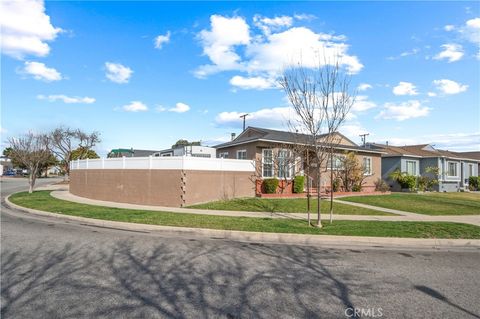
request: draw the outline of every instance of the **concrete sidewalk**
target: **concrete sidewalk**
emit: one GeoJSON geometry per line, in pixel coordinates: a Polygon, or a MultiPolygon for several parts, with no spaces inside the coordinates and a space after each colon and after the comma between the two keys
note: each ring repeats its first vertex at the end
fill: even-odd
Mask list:
{"type": "MultiPolygon", "coordinates": [[[[95,200],[76,196],[65,190],[56,190],[51,193],[54,198],[84,204],[118,208],[154,211],[196,214],[222,216],[241,217],[274,218],[307,219],[307,214],[303,213],[261,212],[233,211],[196,209],[169,207],[142,205],[95,200]]],[[[412,221],[435,222],[441,221],[446,222],[452,222],[470,224],[480,226],[480,215],[450,216],[432,216],[405,212],[401,212],[405,215],[391,216],[357,215],[333,215],[334,220],[382,221],[412,221]]],[[[394,210],[367,205],[347,202],[337,201],[339,203],[368,208],[386,212],[393,212],[394,210]]],[[[324,213],[322,218],[326,219],[330,216],[324,213]]],[[[312,214],[312,218],[315,218],[315,214],[312,214]]]]}

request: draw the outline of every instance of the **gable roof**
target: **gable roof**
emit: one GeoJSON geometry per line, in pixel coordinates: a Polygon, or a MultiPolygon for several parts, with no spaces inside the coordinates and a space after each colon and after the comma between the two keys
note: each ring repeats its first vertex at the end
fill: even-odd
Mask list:
{"type": "Polygon", "coordinates": [[[432,145],[428,144],[397,146],[386,145],[382,144],[372,143],[370,146],[377,149],[382,149],[387,153],[385,157],[393,156],[422,157],[428,158],[441,157],[445,157],[455,159],[471,160],[476,161],[475,157],[471,157],[457,152],[453,152],[446,150],[435,149],[432,145]]]}
{"type": "MultiPolygon", "coordinates": [[[[223,148],[260,141],[290,144],[310,144],[312,140],[312,136],[308,134],[298,133],[254,127],[249,126],[236,138],[231,141],[214,146],[213,147],[218,149],[223,148]]],[[[343,139],[349,142],[352,145],[335,145],[336,148],[361,151],[373,153],[382,153],[382,151],[374,150],[358,146],[358,145],[339,132],[334,132],[337,134],[343,139]]],[[[317,137],[321,138],[329,134],[322,134],[317,137]]]]}

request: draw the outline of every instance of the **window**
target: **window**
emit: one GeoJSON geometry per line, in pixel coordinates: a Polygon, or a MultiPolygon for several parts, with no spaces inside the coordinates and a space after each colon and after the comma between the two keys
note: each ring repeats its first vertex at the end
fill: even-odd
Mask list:
{"type": "Polygon", "coordinates": [[[278,153],[278,177],[281,178],[287,178],[287,179],[292,177],[293,173],[294,163],[293,165],[290,151],[286,150],[279,150],[278,153]]]}
{"type": "Polygon", "coordinates": [[[219,153],[219,158],[228,158],[229,153],[227,152],[223,152],[219,153]]]}
{"type": "Polygon", "coordinates": [[[237,154],[237,159],[246,160],[247,158],[247,151],[245,150],[238,150],[236,154],[237,154]]]}
{"type": "Polygon", "coordinates": [[[272,149],[263,149],[262,154],[262,176],[268,178],[273,177],[273,153],[272,149]]]}
{"type": "MultiPolygon", "coordinates": [[[[344,156],[338,155],[333,155],[333,169],[335,170],[339,170],[343,168],[343,162],[344,156]]],[[[330,158],[329,158],[327,162],[327,169],[332,169],[332,164],[330,158]]]]}
{"type": "Polygon", "coordinates": [[[371,175],[373,174],[372,167],[372,158],[370,157],[364,157],[363,159],[364,175],[371,175]]]}
{"type": "Polygon", "coordinates": [[[458,176],[457,173],[457,163],[455,162],[447,162],[448,168],[447,172],[447,176],[451,176],[454,177],[458,176]]]}
{"type": "Polygon", "coordinates": [[[469,164],[469,176],[473,176],[474,174],[474,168],[473,164],[469,164]]]}
{"type": "Polygon", "coordinates": [[[417,174],[417,162],[415,161],[408,161],[407,159],[406,164],[406,171],[408,175],[411,175],[416,176],[417,174]]]}

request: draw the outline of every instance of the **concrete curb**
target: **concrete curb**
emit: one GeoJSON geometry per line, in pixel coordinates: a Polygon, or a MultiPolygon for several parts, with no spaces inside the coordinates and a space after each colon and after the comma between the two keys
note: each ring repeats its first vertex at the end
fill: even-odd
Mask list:
{"type": "Polygon", "coordinates": [[[27,208],[17,205],[9,201],[10,195],[5,198],[6,205],[10,208],[37,215],[80,222],[86,226],[92,226],[110,228],[121,230],[144,232],[174,232],[186,235],[193,235],[216,239],[225,239],[244,242],[256,242],[280,244],[289,244],[313,246],[331,246],[379,248],[396,248],[401,249],[405,248],[416,249],[480,249],[480,240],[476,239],[429,239],[407,238],[350,236],[314,235],[279,233],[255,232],[209,229],[181,227],[140,224],[133,223],[112,221],[65,215],[27,208]]]}

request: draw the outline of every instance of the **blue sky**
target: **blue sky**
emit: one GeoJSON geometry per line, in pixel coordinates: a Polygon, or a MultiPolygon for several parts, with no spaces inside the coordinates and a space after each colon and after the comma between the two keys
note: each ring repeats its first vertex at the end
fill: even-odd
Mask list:
{"type": "Polygon", "coordinates": [[[352,74],[352,89],[358,88],[356,105],[341,131],[358,143],[360,133],[369,133],[368,141],[389,142],[393,144],[433,143],[438,147],[453,150],[480,150],[480,4],[476,2],[208,2],[44,2],[27,0],[15,2],[2,1],[1,128],[3,149],[7,138],[30,131],[48,131],[60,125],[100,131],[103,139],[97,150],[103,156],[112,148],[165,149],[179,139],[201,140],[209,146],[228,140],[231,132],[240,133],[242,124],[239,114],[250,113],[246,124],[283,129],[290,112],[285,95],[276,82],[282,67],[302,54],[305,65],[314,63],[312,51],[338,54],[344,70],[352,74]]]}

